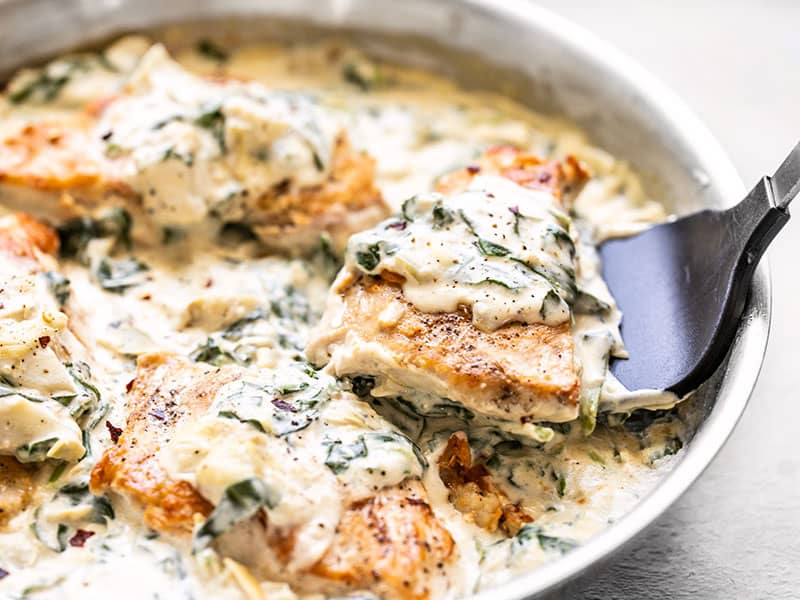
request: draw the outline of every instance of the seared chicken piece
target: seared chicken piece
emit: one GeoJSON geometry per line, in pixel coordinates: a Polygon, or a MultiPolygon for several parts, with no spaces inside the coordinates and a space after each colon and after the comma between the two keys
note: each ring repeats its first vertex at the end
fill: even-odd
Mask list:
{"type": "Polygon", "coordinates": [[[511,537],[515,536],[524,524],[533,520],[521,507],[511,501],[508,497],[494,482],[491,475],[483,464],[473,464],[472,454],[467,437],[463,432],[455,432],[450,437],[438,460],[439,474],[443,482],[450,491],[449,498],[454,507],[479,526],[493,532],[499,529],[511,537]]]}
{"type": "Polygon", "coordinates": [[[43,223],[24,213],[16,213],[0,218],[0,251],[5,268],[0,272],[8,274],[34,274],[42,271],[51,270],[57,266],[54,257],[59,245],[59,238],[55,231],[43,223]]]}
{"type": "Polygon", "coordinates": [[[553,327],[541,324],[528,325],[513,323],[491,332],[485,332],[475,328],[467,311],[443,314],[422,312],[405,299],[400,286],[381,277],[361,277],[344,285],[340,277],[336,300],[342,304],[333,310],[329,306],[307,349],[309,359],[322,365],[330,359],[330,368],[339,376],[373,376],[412,390],[422,390],[463,404],[479,413],[509,419],[534,413],[542,420],[559,420],[577,410],[579,386],[573,362],[573,342],[568,323],[553,327]]]}
{"type": "MultiPolygon", "coordinates": [[[[307,592],[341,593],[350,590],[369,589],[383,598],[422,600],[428,598],[434,575],[452,564],[455,553],[452,538],[434,516],[425,498],[425,491],[417,479],[408,479],[404,483],[377,491],[373,496],[344,507],[328,547],[319,560],[298,572],[288,568],[286,564],[299,538],[293,531],[274,531],[265,512],[237,524],[217,541],[219,551],[271,578],[287,581],[307,592]]],[[[244,375],[238,368],[198,365],[168,354],[140,356],[136,375],[129,392],[130,416],[115,446],[106,451],[91,473],[91,489],[97,495],[111,489],[144,508],[144,521],[156,530],[179,534],[188,534],[197,521],[210,515],[215,507],[187,482],[171,479],[162,461],[162,454],[179,428],[197,418],[208,409],[219,389],[244,375]]]]}
{"type": "Polygon", "coordinates": [[[128,197],[132,202],[135,198],[135,192],[115,177],[113,164],[105,158],[97,141],[92,139],[91,130],[94,120],[88,115],[81,114],[74,117],[65,116],[60,120],[39,121],[22,125],[0,141],[0,186],[6,190],[7,202],[18,202],[18,208],[51,218],[69,218],[88,212],[102,201],[116,194],[128,197]]]}
{"type": "Polygon", "coordinates": [[[432,595],[430,587],[436,580],[436,576],[455,555],[454,543],[448,531],[439,523],[426,499],[426,492],[419,481],[410,480],[399,486],[384,489],[368,500],[354,504],[344,513],[333,542],[323,557],[310,571],[314,576],[335,582],[333,590],[342,586],[344,590],[370,589],[386,598],[403,598],[423,600],[432,595]]]}
{"type": "MultiPolygon", "coordinates": [[[[444,279],[426,279],[413,301],[403,289],[407,277],[380,267],[383,256],[399,265],[394,237],[381,249],[383,230],[408,238],[406,227],[416,236],[412,221],[420,218],[415,215],[408,221],[389,222],[372,230],[378,242],[355,252],[359,268],[345,266],[333,286],[323,318],[311,336],[306,352],[313,364],[326,365],[335,376],[368,376],[377,379],[372,395],[398,395],[419,392],[456,401],[483,415],[515,421],[570,421],[578,416],[580,386],[574,358],[574,345],[566,302],[549,292],[539,307],[542,322],[527,322],[512,315],[518,297],[508,295],[506,319],[499,327],[489,328],[476,326],[477,303],[472,311],[459,300],[452,311],[422,310],[417,304],[435,304],[455,286],[444,279]],[[549,322],[552,313],[559,318],[549,322]],[[365,265],[373,269],[365,273],[365,265]]],[[[587,175],[572,158],[563,163],[545,162],[505,146],[489,150],[475,165],[443,177],[438,185],[449,194],[461,191],[478,175],[500,175],[528,189],[549,194],[553,203],[568,201],[583,185],[587,175]]],[[[475,259],[440,254],[462,240],[443,230],[458,219],[452,203],[449,208],[437,200],[433,205],[433,220],[430,237],[416,243],[411,261],[419,259],[407,270],[435,268],[447,261],[475,264],[475,259]]],[[[492,306],[493,297],[516,285],[514,279],[500,280],[502,273],[478,282],[495,284],[475,300],[492,306]]],[[[478,246],[483,256],[504,257],[512,252],[505,246],[474,236],[475,242],[466,242],[467,249],[478,246]]],[[[497,208],[506,220],[527,218],[520,213],[525,207],[521,205],[497,208]]],[[[566,285],[545,274],[548,281],[567,297],[566,285]]],[[[476,236],[475,224],[462,215],[468,229],[463,235],[476,236]]],[[[562,230],[561,239],[566,239],[574,254],[574,244],[562,230]]],[[[495,195],[488,193],[486,203],[492,203],[495,195]]]]}
{"type": "Polygon", "coordinates": [[[57,221],[90,214],[99,206],[123,205],[140,221],[141,216],[162,227],[189,228],[213,219],[249,225],[268,247],[297,254],[318,247],[321,234],[327,234],[336,248],[342,248],[350,233],[371,226],[389,212],[374,181],[374,159],[350,146],[347,134],[315,104],[302,95],[271,91],[258,84],[206,79],[190,74],[170,58],[158,44],[146,53],[119,94],[97,99],[82,110],[38,121],[19,120],[17,126],[8,125],[0,131],[0,193],[6,188],[9,202],[20,202],[19,208],[57,221]],[[183,94],[172,94],[174,88],[183,88],[183,94]]]}
{"type": "Polygon", "coordinates": [[[204,412],[209,406],[217,390],[226,383],[240,376],[239,371],[191,363],[168,354],[142,355],[138,360],[136,378],[129,384],[128,401],[129,415],[125,427],[116,444],[105,452],[92,471],[90,484],[93,493],[98,494],[111,490],[134,500],[144,508],[144,521],[155,530],[168,532],[192,532],[194,515],[209,516],[213,506],[186,482],[171,480],[158,459],[158,450],[168,442],[177,427],[204,412]]]}
{"type": "Polygon", "coordinates": [[[0,531],[12,519],[18,514],[23,511],[34,501],[37,489],[34,479],[34,470],[28,466],[20,464],[15,458],[7,456],[0,456],[0,531]]]}
{"type": "Polygon", "coordinates": [[[548,192],[561,202],[565,208],[571,207],[575,198],[582,189],[588,178],[588,173],[573,156],[567,156],[563,161],[545,160],[534,155],[522,153],[515,146],[500,146],[490,147],[475,163],[464,168],[445,174],[437,180],[435,190],[444,194],[450,194],[464,190],[477,175],[489,173],[499,175],[528,189],[548,192]]]}
{"type": "Polygon", "coordinates": [[[57,265],[58,237],[50,227],[23,213],[16,213],[0,218],[0,527],[37,500],[37,466],[46,458],[77,460],[84,454],[80,428],[73,418],[80,418],[80,410],[91,407],[90,399],[77,389],[62,363],[82,349],[67,327],[67,316],[57,309],[58,304],[42,279],[46,276],[58,283],[57,265]],[[82,407],[71,414],[67,407],[50,398],[72,394],[76,399],[67,402],[69,408],[82,407]]]}

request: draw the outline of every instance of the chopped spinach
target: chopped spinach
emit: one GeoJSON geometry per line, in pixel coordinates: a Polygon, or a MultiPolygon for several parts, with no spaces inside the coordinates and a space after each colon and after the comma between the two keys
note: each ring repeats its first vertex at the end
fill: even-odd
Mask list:
{"type": "Polygon", "coordinates": [[[525,546],[534,539],[538,541],[540,548],[545,551],[555,551],[564,554],[574,549],[579,545],[577,541],[567,538],[558,537],[545,534],[540,526],[529,523],[522,527],[514,538],[512,542],[514,548],[520,548],[525,546]]]}
{"type": "Polygon", "coordinates": [[[64,306],[68,301],[71,292],[70,281],[61,274],[55,271],[47,271],[42,274],[48,286],[49,290],[61,307],[64,306]]]}
{"type": "Polygon", "coordinates": [[[240,361],[236,356],[220,347],[215,338],[209,337],[206,341],[190,353],[189,358],[194,361],[207,363],[215,366],[219,366],[228,363],[239,363],[240,361]]]}
{"type": "Polygon", "coordinates": [[[73,380],[78,391],[78,394],[61,396],[52,398],[68,409],[72,418],[79,419],[96,408],[101,399],[101,395],[97,387],[90,383],[91,373],[89,366],[85,363],[80,361],[64,364],[73,380]]]}
{"type": "Polygon", "coordinates": [[[242,419],[239,415],[232,411],[221,411],[218,413],[218,417],[231,419],[240,421],[241,422],[250,425],[260,432],[262,433],[266,432],[261,422],[255,419],[242,419]]]}
{"type": "Polygon", "coordinates": [[[171,159],[175,159],[184,163],[187,167],[192,167],[194,163],[194,155],[191,153],[181,153],[176,150],[172,147],[169,147],[164,153],[162,158],[163,162],[171,159]]]}
{"type": "Polygon", "coordinates": [[[13,92],[8,96],[9,100],[12,104],[19,104],[34,100],[45,103],[54,100],[69,81],[75,68],[70,66],[64,73],[57,75],[50,74],[49,69],[45,68],[25,86],[13,92]]]}
{"type": "Polygon", "coordinates": [[[206,58],[213,61],[220,62],[224,62],[228,60],[229,56],[228,52],[223,49],[210,39],[204,38],[199,40],[198,40],[195,47],[197,52],[206,58]]]}
{"type": "Polygon", "coordinates": [[[413,213],[416,206],[416,196],[412,197],[407,199],[402,203],[401,209],[401,213],[404,220],[408,222],[414,222],[413,213]]]}
{"type": "Polygon", "coordinates": [[[328,449],[325,464],[334,474],[340,474],[348,468],[351,461],[358,458],[367,456],[367,448],[363,434],[350,444],[345,444],[340,440],[329,440],[322,442],[328,449]]]}
{"type": "Polygon", "coordinates": [[[225,116],[220,106],[216,106],[207,110],[195,119],[194,123],[198,126],[209,131],[217,142],[221,153],[226,153],[225,128],[225,116]]]}
{"type": "Polygon", "coordinates": [[[47,482],[49,484],[55,483],[59,479],[65,470],[68,463],[65,461],[58,461],[54,468],[47,482]]]}
{"type": "Polygon", "coordinates": [[[432,220],[434,229],[440,229],[454,222],[455,218],[452,211],[444,206],[441,200],[439,200],[434,203],[432,210],[432,220]]]}
{"type": "Polygon", "coordinates": [[[510,253],[509,249],[503,246],[479,237],[475,244],[483,256],[492,257],[502,257],[507,255],[510,253]]]}
{"type": "Polygon", "coordinates": [[[566,494],[566,479],[563,474],[559,474],[557,481],[557,491],[559,496],[562,497],[566,494]]]}
{"type": "Polygon", "coordinates": [[[197,531],[194,542],[194,551],[196,552],[205,548],[217,537],[230,529],[235,525],[252,517],[262,508],[273,508],[279,503],[279,493],[261,479],[253,478],[248,478],[231,485],[226,489],[222,498],[206,521],[197,531]]]}
{"type": "Polygon", "coordinates": [[[552,289],[549,289],[543,300],[540,311],[542,319],[547,319],[549,314],[551,314],[561,306],[562,301],[560,296],[552,289]]]}
{"type": "Polygon", "coordinates": [[[554,239],[556,243],[560,245],[566,249],[572,258],[574,258],[576,251],[575,244],[573,240],[566,230],[555,226],[549,225],[546,231],[546,235],[550,236],[554,239]]]}
{"type": "Polygon", "coordinates": [[[381,256],[380,243],[374,243],[361,250],[357,250],[355,254],[356,261],[366,272],[372,272],[379,264],[381,260],[381,256]]]}
{"type": "Polygon", "coordinates": [[[46,459],[48,453],[53,446],[58,442],[58,438],[53,437],[22,445],[15,449],[15,456],[19,462],[23,463],[40,462],[46,459]]]}
{"type": "Polygon", "coordinates": [[[37,540],[47,548],[55,552],[60,553],[66,549],[67,543],[68,526],[63,523],[59,523],[55,526],[47,522],[42,515],[42,508],[41,506],[36,509],[34,515],[34,519],[31,525],[31,530],[37,540]]]}
{"type": "Polygon", "coordinates": [[[675,455],[683,447],[683,443],[681,439],[677,437],[671,437],[665,441],[661,447],[651,454],[648,458],[649,463],[652,464],[665,457],[675,455]]]}
{"type": "Polygon", "coordinates": [[[375,385],[375,380],[373,377],[363,376],[355,376],[350,379],[352,393],[361,398],[365,398],[369,396],[371,391],[375,385]]]}
{"type": "Polygon", "coordinates": [[[109,500],[104,496],[95,496],[90,492],[88,483],[85,482],[69,483],[58,490],[58,495],[66,496],[72,506],[90,505],[91,509],[84,519],[88,522],[103,525],[107,525],[107,521],[115,519],[115,512],[109,500]]]}
{"type": "Polygon", "coordinates": [[[662,422],[668,420],[673,413],[672,409],[651,410],[645,409],[633,410],[628,416],[624,417],[623,426],[626,430],[636,434],[643,434],[652,425],[657,422],[662,422]]]}
{"type": "Polygon", "coordinates": [[[302,381],[286,384],[282,384],[276,388],[277,393],[281,395],[287,395],[296,393],[307,389],[309,386],[308,382],[302,381]]]}
{"type": "Polygon", "coordinates": [[[347,82],[357,87],[363,92],[368,92],[384,84],[385,80],[381,71],[376,65],[361,60],[360,62],[348,62],[343,65],[341,74],[343,79],[347,82]]]}
{"type": "Polygon", "coordinates": [[[147,265],[135,258],[113,259],[105,257],[99,261],[95,274],[96,278],[102,288],[108,291],[116,293],[122,293],[127,289],[134,286],[139,285],[145,281],[146,277],[146,272],[150,269],[147,265]]]}
{"type": "Polygon", "coordinates": [[[573,306],[575,313],[580,314],[597,314],[607,312],[611,310],[611,306],[607,303],[596,296],[584,290],[578,289],[573,306]]]}
{"type": "Polygon", "coordinates": [[[467,217],[466,213],[461,209],[458,209],[458,214],[469,230],[472,234],[477,236],[476,230],[474,225],[471,220],[467,217]]]}
{"type": "Polygon", "coordinates": [[[44,402],[46,398],[25,393],[23,393],[17,388],[15,384],[5,377],[0,374],[0,398],[14,395],[18,395],[30,401],[39,403],[44,402]]]}
{"type": "Polygon", "coordinates": [[[323,268],[327,270],[332,278],[335,273],[342,266],[342,257],[334,250],[332,241],[330,236],[327,232],[323,232],[320,236],[319,246],[315,255],[319,258],[323,268]]]}
{"type": "Polygon", "coordinates": [[[132,221],[129,213],[123,209],[115,208],[108,211],[100,218],[92,219],[85,217],[76,218],[68,221],[58,228],[60,243],[60,255],[64,258],[75,258],[84,265],[88,264],[87,247],[91,240],[101,238],[111,238],[115,241],[112,251],[119,247],[130,248],[131,244],[131,234],[132,221]]]}

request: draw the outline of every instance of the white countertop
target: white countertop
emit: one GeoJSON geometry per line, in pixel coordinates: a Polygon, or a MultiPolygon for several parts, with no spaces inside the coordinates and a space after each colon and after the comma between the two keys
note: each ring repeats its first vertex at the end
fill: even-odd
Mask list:
{"type": "MultiPolygon", "coordinates": [[[[693,488],[648,532],[640,537],[591,581],[583,581],[571,596],[584,599],[725,599],[800,598],[800,336],[800,320],[791,312],[800,302],[800,220],[792,220],[781,233],[768,254],[772,270],[774,312],[769,345],[762,373],[746,413],[724,449],[693,488]]],[[[680,0],[668,2],[622,0],[540,0],[540,4],[578,23],[628,53],[678,93],[711,129],[728,153],[748,186],[774,170],[800,137],[800,2],[789,0],[680,0]]],[[[800,216],[800,202],[795,202],[795,212],[800,216]]]]}

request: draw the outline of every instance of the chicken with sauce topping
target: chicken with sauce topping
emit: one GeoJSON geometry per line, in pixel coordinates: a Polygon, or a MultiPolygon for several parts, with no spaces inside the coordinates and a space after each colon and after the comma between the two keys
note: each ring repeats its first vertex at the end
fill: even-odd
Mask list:
{"type": "Polygon", "coordinates": [[[92,214],[97,206],[119,205],[161,227],[171,229],[191,229],[212,222],[245,224],[271,249],[298,254],[317,248],[324,233],[337,249],[343,247],[350,233],[369,227],[387,215],[387,208],[374,181],[374,160],[351,146],[346,132],[307,95],[270,90],[257,83],[205,79],[192,74],[173,61],[162,46],[156,45],[145,52],[118,92],[105,98],[94,98],[82,113],[24,121],[0,130],[0,182],[10,199],[19,198],[26,209],[59,220],[92,214]]]}
{"type": "Polygon", "coordinates": [[[385,598],[426,600],[456,554],[451,536],[433,515],[420,480],[409,474],[420,467],[402,466],[396,478],[364,487],[371,479],[372,467],[348,477],[345,471],[356,469],[356,462],[380,452],[379,442],[395,445],[398,460],[418,461],[414,453],[406,451],[408,441],[382,426],[368,407],[348,395],[328,400],[326,390],[319,390],[314,407],[304,414],[304,400],[292,395],[307,393],[300,383],[296,392],[269,391],[258,406],[259,389],[236,367],[201,366],[168,354],[141,356],[129,393],[130,415],[121,436],[93,468],[91,486],[94,494],[112,490],[144,508],[144,522],[158,531],[181,535],[190,533],[198,522],[205,522],[195,534],[196,548],[213,541],[220,552],[272,578],[291,582],[299,589],[314,593],[372,589],[385,598]],[[354,429],[355,441],[328,440],[322,432],[342,423],[354,429]],[[237,439],[236,448],[208,449],[219,445],[230,446],[230,439],[237,439]],[[334,411],[326,411],[327,402],[344,403],[334,411]],[[225,398],[236,398],[232,406],[225,398]]]}
{"type": "Polygon", "coordinates": [[[578,416],[580,389],[570,322],[570,306],[575,302],[576,235],[564,208],[588,177],[577,161],[547,162],[506,147],[490,149],[475,165],[442,177],[438,187],[447,194],[419,195],[405,202],[402,216],[351,238],[346,265],[334,284],[323,319],[311,337],[307,350],[310,359],[338,376],[370,376],[378,379],[372,395],[425,394],[452,399],[479,413],[511,421],[571,421],[578,416]]]}
{"type": "Polygon", "coordinates": [[[87,351],[69,328],[67,315],[61,311],[69,299],[69,283],[59,272],[55,255],[59,245],[58,236],[51,228],[27,215],[17,213],[0,218],[0,454],[3,485],[0,491],[0,523],[6,522],[30,504],[36,496],[36,468],[47,459],[75,462],[86,454],[81,431],[92,426],[99,399],[95,389],[89,382],[88,366],[79,359],[86,359],[87,351]]]}

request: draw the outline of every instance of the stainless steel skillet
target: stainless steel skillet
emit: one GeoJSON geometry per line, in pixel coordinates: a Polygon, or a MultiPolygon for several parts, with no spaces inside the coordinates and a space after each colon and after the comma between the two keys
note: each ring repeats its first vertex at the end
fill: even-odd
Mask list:
{"type": "MultiPolygon", "coordinates": [[[[71,48],[128,31],[147,30],[173,23],[202,20],[197,28],[227,28],[243,38],[312,38],[332,29],[341,29],[378,57],[437,68],[470,86],[499,89],[543,111],[566,116],[584,128],[598,145],[631,162],[644,177],[647,190],[677,213],[728,206],[746,192],[732,165],[708,132],[675,96],[635,64],[575,25],[530,4],[500,0],[113,0],[0,0],[0,76],[19,66],[71,48]]],[[[756,272],[748,304],[727,361],[693,399],[690,407],[697,417],[697,431],[671,472],[633,511],[602,534],[564,558],[481,595],[488,600],[530,598],[564,586],[577,576],[586,576],[660,516],[704,470],[726,440],[743,411],[756,380],[766,345],[770,315],[770,287],[767,265],[763,262],[756,272]]]]}

